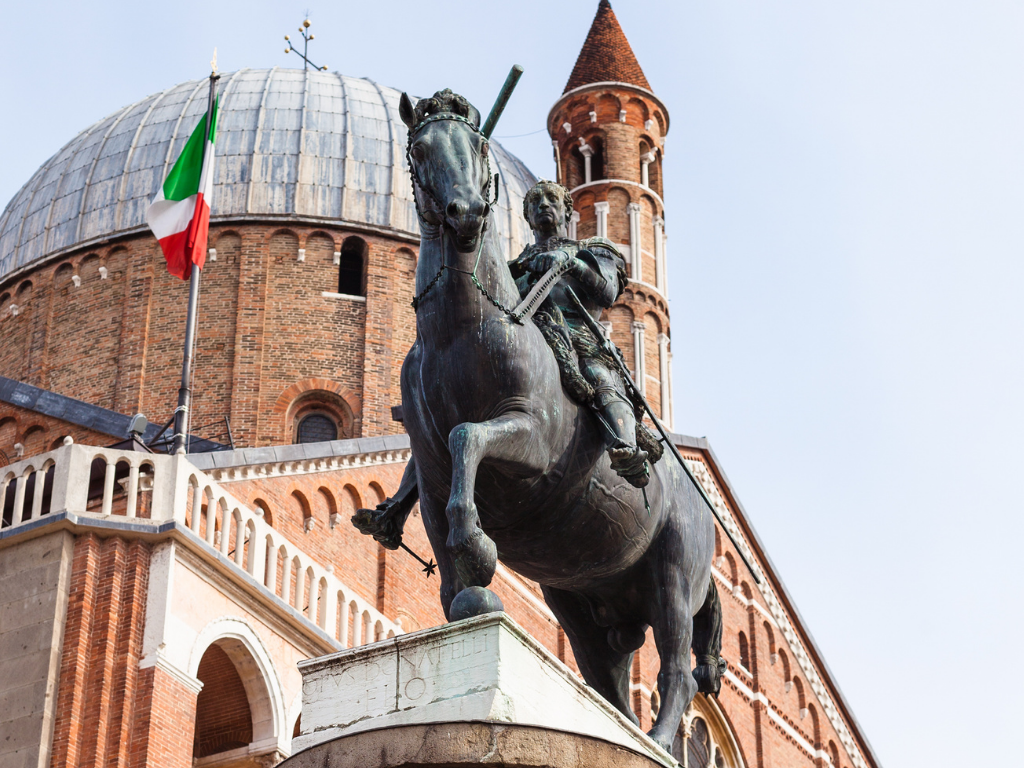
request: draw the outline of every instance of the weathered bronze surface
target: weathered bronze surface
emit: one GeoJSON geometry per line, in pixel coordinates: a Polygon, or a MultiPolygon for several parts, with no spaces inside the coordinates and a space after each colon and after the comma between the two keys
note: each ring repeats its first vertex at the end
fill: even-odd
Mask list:
{"type": "MultiPolygon", "coordinates": [[[[594,373],[567,316],[551,319],[557,334],[563,321],[586,384],[606,397],[592,408],[576,401],[564,389],[558,363],[538,323],[514,314],[521,295],[488,221],[492,180],[478,111],[462,97],[445,90],[415,105],[403,94],[400,113],[410,132],[408,151],[422,234],[416,278],[417,339],[402,368],[403,417],[414,454],[398,493],[374,511],[360,510],[352,522],[392,549],[400,545],[402,523],[419,496],[423,521],[439,566],[442,606],[450,619],[453,599],[466,587],[486,587],[493,578],[497,559],[541,585],[546,601],[562,625],[586,682],[627,716],[635,719],[628,700],[632,653],[643,644],[647,627],[652,627],[661,662],[658,684],[663,704],[651,736],[669,750],[682,715],[697,690],[716,694],[720,684],[721,607],[709,572],[714,543],[713,517],[678,463],[662,461],[652,467],[643,492],[620,459],[617,473],[606,451],[610,446],[638,456],[631,432],[633,414],[607,361],[594,373]],[[690,648],[696,653],[698,665],[691,673],[690,648]]],[[[597,314],[622,287],[605,244],[563,242],[565,206],[533,200],[531,218],[543,243],[525,255],[516,269],[523,275],[541,273],[563,259],[591,260],[589,271],[574,267],[566,281],[597,314]]],[[[556,288],[545,304],[550,316],[563,306],[556,288]]],[[[476,592],[466,606],[494,607],[476,592]]]]}

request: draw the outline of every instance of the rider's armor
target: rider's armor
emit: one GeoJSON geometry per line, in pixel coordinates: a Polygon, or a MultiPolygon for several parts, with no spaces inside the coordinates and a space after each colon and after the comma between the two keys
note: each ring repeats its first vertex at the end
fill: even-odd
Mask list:
{"type": "Polygon", "coordinates": [[[558,250],[579,261],[579,265],[565,274],[540,306],[533,319],[555,354],[563,385],[574,400],[595,410],[608,424],[608,408],[618,401],[626,404],[636,419],[635,441],[620,439],[612,441],[609,450],[615,470],[629,482],[638,486],[645,485],[648,477],[646,461],[656,462],[663,454],[663,447],[641,420],[642,405],[630,398],[617,362],[600,344],[565,291],[565,284],[571,287],[586,310],[596,319],[617,300],[626,287],[627,279],[624,259],[612,242],[604,238],[595,237],[579,241],[563,238],[552,238],[542,245],[530,245],[509,265],[521,294],[525,296],[540,275],[528,269],[529,260],[538,254],[558,250]]]}

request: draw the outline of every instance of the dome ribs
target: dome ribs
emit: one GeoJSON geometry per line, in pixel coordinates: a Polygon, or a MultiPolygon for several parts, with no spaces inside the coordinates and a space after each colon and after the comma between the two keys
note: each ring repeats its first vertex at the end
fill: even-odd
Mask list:
{"type": "Polygon", "coordinates": [[[593,22],[563,93],[585,85],[600,82],[623,82],[652,91],[651,87],[640,66],[608,0],[601,0],[593,22]]]}

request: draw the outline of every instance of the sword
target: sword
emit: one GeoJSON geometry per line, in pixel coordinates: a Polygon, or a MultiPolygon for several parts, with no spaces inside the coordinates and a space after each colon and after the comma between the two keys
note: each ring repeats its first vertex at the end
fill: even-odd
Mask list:
{"type": "Polygon", "coordinates": [[[694,476],[679,453],[669,434],[651,408],[633,379],[618,349],[605,334],[602,328],[586,309],[571,287],[566,284],[563,288],[588,328],[604,351],[609,354],[616,363],[620,373],[633,394],[642,405],[661,435],[663,443],[667,445],[679,464],[700,494],[747,567],[757,584],[761,583],[759,576],[736,539],[728,528],[703,487],[694,476]]]}

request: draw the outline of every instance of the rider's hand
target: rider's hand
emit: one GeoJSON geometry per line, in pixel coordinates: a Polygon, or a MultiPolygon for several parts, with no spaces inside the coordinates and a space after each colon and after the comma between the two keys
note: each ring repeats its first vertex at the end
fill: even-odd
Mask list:
{"type": "Polygon", "coordinates": [[[542,274],[547,272],[554,267],[562,265],[569,257],[564,251],[559,250],[555,250],[538,254],[532,257],[529,264],[530,271],[542,274]]]}

